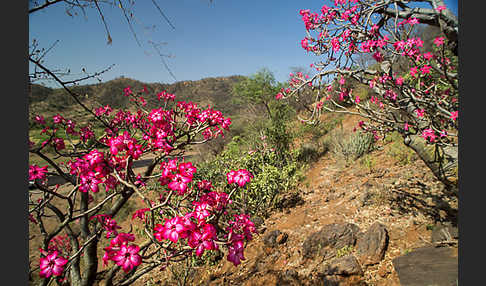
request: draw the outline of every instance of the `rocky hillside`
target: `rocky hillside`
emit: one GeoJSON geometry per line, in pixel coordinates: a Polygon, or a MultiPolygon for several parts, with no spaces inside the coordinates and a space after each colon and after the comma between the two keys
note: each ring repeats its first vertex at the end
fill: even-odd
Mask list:
{"type": "MultiPolygon", "coordinates": [[[[244,262],[237,267],[227,261],[223,252],[213,266],[193,267],[190,272],[184,273],[185,265],[176,265],[142,279],[138,285],[181,285],[184,277],[187,285],[406,285],[457,285],[458,270],[457,245],[458,240],[457,221],[457,199],[451,198],[422,161],[412,157],[405,163],[391,149],[396,147],[391,143],[381,143],[369,156],[351,164],[345,164],[330,151],[311,166],[303,184],[291,194],[287,195],[268,219],[253,218],[258,227],[259,234],[246,246],[244,262]]],[[[348,116],[342,127],[350,133],[359,119],[348,116]]]]}
{"type": "MultiPolygon", "coordinates": [[[[118,78],[107,82],[95,84],[78,86],[72,88],[78,94],[82,95],[82,101],[89,105],[96,106],[109,104],[115,108],[122,108],[127,106],[128,102],[128,98],[123,96],[123,89],[129,85],[133,91],[141,91],[145,86],[149,92],[147,98],[148,104],[153,106],[157,103],[155,95],[159,92],[164,91],[175,94],[177,100],[190,100],[198,103],[203,106],[208,104],[225,113],[234,113],[240,106],[232,100],[232,92],[233,85],[243,79],[242,75],[226,77],[207,78],[196,81],[182,81],[171,84],[149,83],[145,83],[129,78],[118,78]]],[[[29,100],[29,105],[30,111],[45,114],[70,111],[74,108],[78,108],[73,99],[67,93],[64,89],[59,88],[53,89],[41,85],[33,84],[30,89],[29,100]]]]}

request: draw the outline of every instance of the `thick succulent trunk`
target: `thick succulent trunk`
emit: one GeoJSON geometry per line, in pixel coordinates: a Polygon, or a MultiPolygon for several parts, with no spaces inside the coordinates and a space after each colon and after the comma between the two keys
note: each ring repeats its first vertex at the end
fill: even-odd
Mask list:
{"type": "Polygon", "coordinates": [[[410,135],[405,138],[404,143],[409,147],[416,152],[416,153],[425,163],[430,169],[436,177],[439,180],[444,183],[447,189],[454,195],[458,196],[458,147],[448,146],[444,147],[433,144],[427,144],[423,138],[417,135],[410,135]]]}

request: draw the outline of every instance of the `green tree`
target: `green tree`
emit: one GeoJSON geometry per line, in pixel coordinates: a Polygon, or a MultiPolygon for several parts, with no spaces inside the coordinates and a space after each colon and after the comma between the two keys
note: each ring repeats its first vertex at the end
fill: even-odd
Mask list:
{"type": "Polygon", "coordinates": [[[272,119],[272,113],[270,105],[274,98],[276,93],[283,87],[283,84],[279,83],[275,80],[274,74],[268,68],[263,68],[234,86],[233,92],[237,97],[236,101],[246,103],[256,108],[264,108],[269,119],[272,119]]]}

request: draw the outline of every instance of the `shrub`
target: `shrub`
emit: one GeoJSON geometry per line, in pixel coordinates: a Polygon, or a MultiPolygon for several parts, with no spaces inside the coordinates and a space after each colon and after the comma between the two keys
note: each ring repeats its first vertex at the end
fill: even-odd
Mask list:
{"type": "MultiPolygon", "coordinates": [[[[256,148],[248,150],[246,143],[241,137],[236,136],[228,144],[223,152],[212,160],[209,160],[199,165],[200,170],[200,174],[204,174],[205,178],[213,182],[225,182],[221,176],[231,170],[246,169],[254,176],[252,183],[245,191],[235,194],[234,199],[242,204],[239,206],[252,216],[256,215],[266,217],[275,205],[279,194],[286,192],[297,184],[302,178],[301,168],[296,159],[296,154],[288,151],[282,155],[290,159],[285,161],[279,159],[279,154],[264,139],[255,144],[256,148]]],[[[216,183],[213,187],[225,189],[226,185],[216,183]]]]}
{"type": "Polygon", "coordinates": [[[368,153],[372,150],[373,146],[374,140],[373,134],[368,133],[356,132],[346,136],[342,129],[336,129],[332,132],[330,141],[331,147],[332,152],[339,158],[343,159],[345,162],[347,164],[359,158],[368,153]]]}
{"type": "Polygon", "coordinates": [[[411,163],[418,159],[418,157],[416,153],[405,145],[400,135],[398,132],[394,132],[389,135],[385,137],[385,142],[391,142],[386,152],[390,156],[396,160],[398,164],[403,166],[411,163]]]}

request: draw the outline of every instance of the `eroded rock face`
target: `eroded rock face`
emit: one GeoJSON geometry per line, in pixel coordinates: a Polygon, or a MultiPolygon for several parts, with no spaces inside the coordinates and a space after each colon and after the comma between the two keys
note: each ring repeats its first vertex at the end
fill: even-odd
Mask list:
{"type": "Polygon", "coordinates": [[[436,226],[435,226],[432,232],[431,237],[432,242],[436,243],[437,242],[450,241],[457,240],[459,236],[458,228],[453,226],[449,224],[440,224],[436,226]]]}
{"type": "Polygon", "coordinates": [[[334,257],[338,250],[346,246],[354,246],[359,232],[359,228],[357,225],[349,223],[335,223],[324,226],[320,231],[310,234],[303,243],[303,258],[313,258],[318,255],[323,257],[324,259],[328,259],[334,257]]]}
{"type": "Polygon", "coordinates": [[[397,273],[402,286],[433,285],[443,285],[447,286],[452,285],[456,285],[458,277],[458,267],[457,248],[447,247],[438,247],[430,246],[428,247],[418,248],[407,254],[396,258],[392,260],[393,265],[397,273]]]}
{"type": "Polygon", "coordinates": [[[320,274],[325,276],[330,275],[339,275],[343,276],[358,275],[362,275],[363,273],[362,269],[357,259],[354,255],[347,255],[342,257],[334,259],[329,263],[324,265],[321,270],[320,274]]]}
{"type": "Polygon", "coordinates": [[[360,262],[363,266],[371,265],[379,263],[384,257],[388,244],[389,238],[388,233],[384,225],[376,221],[361,237],[357,239],[356,246],[357,255],[360,262]]]}

